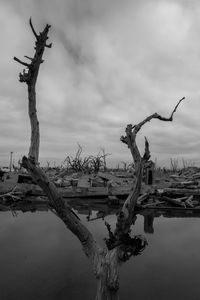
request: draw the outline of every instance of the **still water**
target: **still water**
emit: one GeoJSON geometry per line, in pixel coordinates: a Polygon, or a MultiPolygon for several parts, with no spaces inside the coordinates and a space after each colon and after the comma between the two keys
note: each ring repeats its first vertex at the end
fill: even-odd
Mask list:
{"type": "MultiPolygon", "coordinates": [[[[15,217],[9,212],[0,212],[0,300],[13,300],[17,299],[24,300],[41,300],[45,299],[52,300],[69,300],[95,299],[96,289],[96,282],[88,261],[81,249],[80,243],[72,233],[68,231],[62,221],[49,211],[29,213],[18,212],[15,217]]],[[[143,234],[148,241],[148,245],[142,254],[132,258],[123,265],[120,271],[120,300],[126,300],[130,299],[149,300],[200,299],[200,218],[166,218],[162,216],[153,219],[154,234],[144,233],[144,216],[138,216],[132,231],[135,234],[143,234]]],[[[102,218],[88,222],[83,210],[79,216],[95,236],[99,243],[103,244],[103,240],[108,234],[102,218]]],[[[104,218],[114,228],[116,216],[112,214],[104,218]]],[[[90,219],[96,218],[96,213],[93,209],[90,219]]]]}

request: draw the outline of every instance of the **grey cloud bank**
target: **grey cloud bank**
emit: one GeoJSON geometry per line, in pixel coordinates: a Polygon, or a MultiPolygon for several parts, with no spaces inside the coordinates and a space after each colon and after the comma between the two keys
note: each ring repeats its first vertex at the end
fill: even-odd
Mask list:
{"type": "Polygon", "coordinates": [[[30,15],[36,29],[41,30],[46,22],[52,25],[49,37],[53,44],[52,49],[47,49],[44,56],[45,61],[40,70],[37,87],[38,116],[40,121],[41,137],[40,160],[62,161],[66,155],[75,153],[78,141],[83,146],[85,155],[97,153],[101,147],[105,147],[106,151],[113,154],[108,158],[112,166],[118,162],[131,160],[129,152],[119,139],[128,123],[136,123],[155,112],[168,116],[179,99],[185,95],[186,99],[180,106],[172,123],[164,123],[154,120],[143,128],[137,140],[142,152],[145,134],[149,140],[153,159],[157,158],[159,164],[169,163],[170,157],[190,159],[199,164],[200,121],[199,116],[200,105],[199,101],[200,91],[199,87],[200,73],[200,23],[199,19],[200,5],[198,1],[99,1],[95,0],[39,1],[28,0],[14,1],[0,1],[1,38],[2,42],[0,61],[0,91],[0,101],[1,107],[0,130],[1,141],[0,152],[0,165],[7,163],[9,159],[9,152],[14,151],[15,160],[28,152],[30,131],[27,113],[27,97],[26,86],[18,82],[18,73],[22,70],[20,65],[12,60],[14,55],[20,58],[33,53],[34,40],[28,24],[28,19],[30,15]]]}

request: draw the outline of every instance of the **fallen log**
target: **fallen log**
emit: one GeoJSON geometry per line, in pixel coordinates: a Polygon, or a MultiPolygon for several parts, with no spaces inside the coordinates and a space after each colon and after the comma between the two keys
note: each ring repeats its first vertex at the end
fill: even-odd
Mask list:
{"type": "Polygon", "coordinates": [[[146,193],[142,195],[137,199],[137,204],[140,205],[142,205],[143,202],[149,198],[149,193],[146,193]]]}
{"type": "Polygon", "coordinates": [[[120,178],[109,173],[103,172],[99,172],[98,171],[97,176],[106,181],[110,181],[114,183],[122,185],[124,181],[124,179],[122,178],[120,178]]]}
{"type": "Polygon", "coordinates": [[[172,182],[170,186],[170,188],[188,188],[186,187],[191,188],[197,188],[198,184],[198,181],[194,181],[190,180],[191,181],[176,182],[172,182]]]}
{"type": "Polygon", "coordinates": [[[157,201],[153,203],[149,203],[142,205],[142,208],[150,208],[153,207],[151,208],[156,207],[162,204],[165,204],[165,201],[157,201]]]}
{"type": "Polygon", "coordinates": [[[193,195],[191,195],[185,202],[186,206],[193,208],[194,206],[193,201],[192,203],[193,195]]]}
{"type": "Polygon", "coordinates": [[[194,179],[199,178],[200,178],[200,172],[196,173],[195,173],[190,176],[194,179]]]}
{"type": "Polygon", "coordinates": [[[185,203],[178,199],[171,198],[166,196],[162,196],[162,200],[163,200],[171,204],[175,204],[174,205],[182,207],[186,207],[185,203]]]}
{"type": "Polygon", "coordinates": [[[200,195],[200,190],[199,188],[193,189],[180,188],[182,189],[174,188],[164,188],[163,191],[164,194],[171,195],[183,195],[187,196],[196,195],[200,195]]]}

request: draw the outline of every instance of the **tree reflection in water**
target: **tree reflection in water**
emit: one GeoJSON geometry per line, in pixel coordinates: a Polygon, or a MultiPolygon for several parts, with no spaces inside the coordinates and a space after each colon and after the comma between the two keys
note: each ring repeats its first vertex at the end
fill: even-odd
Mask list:
{"type": "MultiPolygon", "coordinates": [[[[119,267],[131,257],[140,254],[144,249],[146,243],[141,236],[135,236],[130,233],[121,237],[121,243],[114,238],[114,233],[111,229],[110,225],[107,222],[108,235],[106,238],[107,250],[106,247],[103,253],[108,253],[104,257],[102,254],[103,261],[109,263],[112,268],[112,271],[116,270],[116,265],[114,264],[116,256],[115,255],[117,252],[119,261],[119,267]]],[[[143,223],[144,229],[148,232],[153,232],[153,220],[162,216],[169,218],[179,218],[200,217],[200,213],[196,211],[192,213],[192,210],[182,210],[173,208],[173,211],[169,209],[161,210],[162,209],[152,210],[148,209],[141,211],[135,212],[133,220],[134,225],[138,214],[144,217],[143,223]]],[[[96,203],[93,201],[85,199],[84,202],[78,200],[71,202],[71,207],[74,209],[75,213],[78,212],[80,217],[81,215],[85,216],[86,221],[89,214],[91,217],[97,215],[97,216],[101,215],[104,220],[110,220],[109,216],[115,214],[119,213],[121,207],[117,206],[112,207],[102,203],[96,203]]],[[[46,205],[34,205],[34,201],[31,206],[23,205],[21,208],[23,211],[44,210],[46,205]]],[[[88,227],[96,226],[94,221],[87,221],[92,224],[94,222],[94,225],[88,227]]],[[[12,208],[16,210],[20,208],[19,206],[17,209],[17,202],[15,207],[12,208]]],[[[135,226],[132,226],[132,233],[134,230],[135,226]]],[[[111,281],[110,286],[115,283],[111,281]]],[[[110,275],[111,268],[108,273],[110,275]]],[[[113,288],[117,288],[115,284],[113,288]]],[[[113,223],[112,224],[112,228],[114,228],[113,223]]],[[[114,272],[113,275],[117,275],[114,272]]],[[[80,219],[85,219],[83,217],[80,219]]],[[[48,209],[48,206],[45,208],[48,209]]]]}

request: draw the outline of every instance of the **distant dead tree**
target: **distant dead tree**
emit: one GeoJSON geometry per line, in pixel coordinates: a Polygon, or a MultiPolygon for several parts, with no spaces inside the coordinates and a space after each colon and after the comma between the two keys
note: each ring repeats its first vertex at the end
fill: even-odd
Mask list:
{"type": "Polygon", "coordinates": [[[123,169],[126,173],[127,169],[127,162],[123,161],[121,161],[121,162],[123,166],[123,169]]]}
{"type": "Polygon", "coordinates": [[[15,59],[28,68],[28,72],[23,72],[20,76],[20,81],[26,82],[28,86],[29,112],[30,119],[33,132],[31,132],[31,144],[28,157],[24,156],[22,160],[23,165],[27,170],[34,180],[42,189],[48,197],[51,208],[67,227],[78,239],[81,242],[84,252],[90,261],[97,281],[97,289],[96,300],[113,300],[118,299],[119,279],[119,267],[132,256],[139,255],[146,245],[146,240],[140,236],[131,236],[131,226],[134,222],[134,208],[140,196],[143,170],[145,163],[150,159],[149,143],[145,137],[145,150],[143,155],[141,155],[136,143],[136,136],[140,129],[149,121],[154,118],[164,121],[173,121],[173,115],[183,98],[178,103],[168,119],[156,113],[146,118],[141,122],[135,125],[128,124],[125,131],[125,136],[121,136],[121,141],[127,145],[131,152],[135,167],[136,177],[136,182],[132,187],[131,191],[124,204],[117,218],[115,231],[112,231],[110,225],[106,223],[109,235],[106,241],[106,247],[101,247],[96,241],[93,235],[74,212],[68,203],[65,202],[55,186],[39,166],[38,164],[39,142],[39,125],[36,114],[35,87],[39,66],[42,61],[42,57],[45,47],[51,47],[46,44],[47,36],[50,26],[46,25],[45,29],[38,35],[35,31],[30,20],[30,26],[36,38],[35,56],[31,60],[31,64],[27,64],[15,58],[15,59]]]}
{"type": "Polygon", "coordinates": [[[106,161],[106,157],[109,155],[111,155],[110,153],[106,153],[104,148],[102,148],[96,156],[91,156],[90,161],[90,167],[91,171],[95,172],[96,173],[100,171],[101,170],[106,171],[107,167],[106,161]]]}
{"type": "Polygon", "coordinates": [[[177,172],[178,170],[178,168],[179,164],[178,159],[174,159],[170,158],[170,160],[171,168],[173,172],[177,172]]]}
{"type": "Polygon", "coordinates": [[[82,151],[82,147],[79,143],[78,145],[78,149],[76,153],[75,157],[69,156],[66,157],[64,161],[64,165],[66,162],[68,168],[76,172],[85,172],[89,170],[89,167],[91,156],[86,157],[82,157],[81,155],[82,151]]]}
{"type": "Polygon", "coordinates": [[[81,156],[82,152],[82,147],[79,143],[78,145],[78,149],[76,153],[75,157],[69,156],[66,157],[64,161],[63,166],[66,162],[67,166],[67,168],[72,170],[76,172],[92,172],[96,173],[102,169],[102,170],[106,170],[106,156],[110,155],[109,153],[105,153],[105,150],[103,149],[102,148],[96,156],[92,155],[91,155],[84,157],[81,156]]]}
{"type": "Polygon", "coordinates": [[[110,155],[111,155],[111,153],[107,153],[105,152],[105,148],[101,148],[102,155],[104,166],[104,171],[108,170],[107,169],[107,166],[106,157],[110,155]]]}

